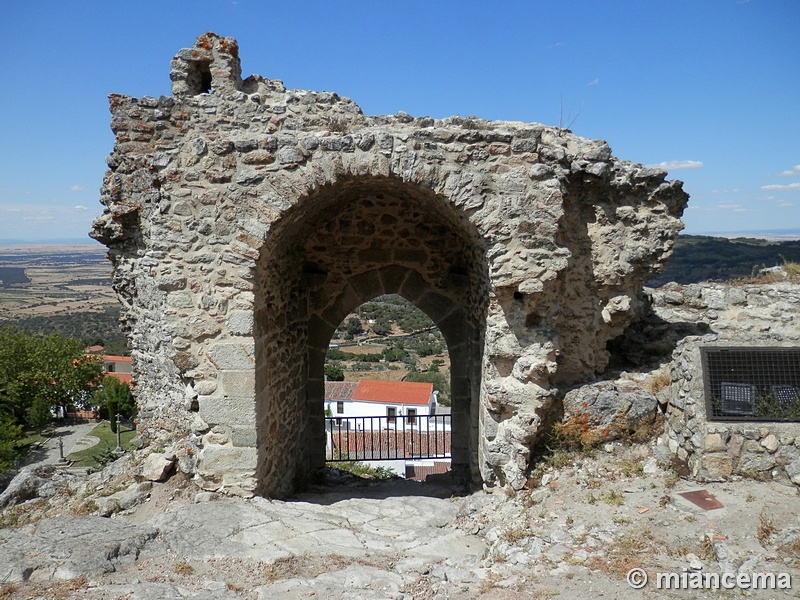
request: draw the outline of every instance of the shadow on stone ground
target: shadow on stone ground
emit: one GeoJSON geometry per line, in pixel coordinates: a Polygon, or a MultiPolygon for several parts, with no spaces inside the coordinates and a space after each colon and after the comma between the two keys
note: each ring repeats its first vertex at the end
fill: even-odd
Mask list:
{"type": "Polygon", "coordinates": [[[785,573],[792,577],[793,590],[746,590],[749,598],[797,597],[800,577],[800,501],[797,488],[781,480],[743,480],[697,485],[656,464],[653,444],[633,445],[613,443],[590,452],[566,455],[542,465],[538,485],[529,491],[457,494],[447,487],[400,481],[371,482],[347,481],[313,490],[290,501],[226,498],[199,491],[191,481],[179,474],[162,483],[138,482],[131,476],[136,466],[124,462],[85,478],[53,471],[57,490],[50,499],[36,498],[3,511],[0,532],[0,598],[175,599],[387,599],[409,600],[478,598],[500,600],[562,598],[732,598],[730,590],[664,591],[650,584],[643,590],[630,589],[625,578],[630,568],[641,567],[654,579],[657,573],[785,573]],[[722,507],[704,511],[681,494],[701,489],[718,500],[722,507]],[[121,502],[107,519],[92,513],[112,501],[121,502]]]}
{"type": "Polygon", "coordinates": [[[303,492],[296,495],[295,500],[323,505],[329,505],[346,499],[369,499],[378,500],[396,497],[426,497],[443,499],[465,496],[472,492],[471,486],[455,477],[450,473],[429,477],[429,480],[424,482],[409,480],[398,477],[381,480],[360,477],[338,469],[326,468],[323,482],[311,486],[303,492]]]}

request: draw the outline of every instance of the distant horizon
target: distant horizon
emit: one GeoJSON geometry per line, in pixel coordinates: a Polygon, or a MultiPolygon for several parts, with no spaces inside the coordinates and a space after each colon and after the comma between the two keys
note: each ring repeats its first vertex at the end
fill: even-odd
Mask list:
{"type": "Polygon", "coordinates": [[[107,160],[117,141],[109,114],[109,93],[134,98],[172,96],[171,59],[207,31],[238,41],[242,79],[256,74],[294,90],[326,91],[352,100],[365,116],[407,115],[437,119],[474,116],[491,121],[509,121],[568,129],[581,138],[607,141],[614,159],[666,171],[668,180],[681,182],[690,199],[682,218],[692,235],[800,226],[800,110],[800,13],[796,1],[710,0],[703,2],[498,2],[414,1],[382,5],[364,0],[341,3],[313,0],[303,4],[227,1],[187,3],[175,2],[54,2],[4,2],[2,11],[7,52],[3,64],[4,105],[0,115],[0,239],[73,239],[85,235],[102,212],[103,183],[113,172],[107,160]]]}
{"type": "MultiPolygon", "coordinates": [[[[785,241],[800,239],[800,228],[787,228],[783,229],[771,229],[728,231],[722,230],[706,232],[682,232],[678,235],[691,236],[702,236],[727,238],[732,237],[750,237],[759,238],[763,236],[768,236],[772,238],[780,238],[785,241]]],[[[88,237],[84,238],[71,238],[19,239],[0,239],[0,246],[31,245],[96,245],[104,247],[101,243],[88,237]]]]}

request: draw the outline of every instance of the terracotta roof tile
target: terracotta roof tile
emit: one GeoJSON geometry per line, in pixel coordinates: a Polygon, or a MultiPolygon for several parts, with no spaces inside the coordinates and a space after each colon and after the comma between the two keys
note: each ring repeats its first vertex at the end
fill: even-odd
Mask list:
{"type": "Polygon", "coordinates": [[[406,404],[425,405],[429,403],[433,387],[431,383],[417,382],[406,382],[375,380],[361,380],[352,395],[352,400],[370,401],[394,404],[406,404]]]}
{"type": "Polygon", "coordinates": [[[359,382],[333,381],[325,381],[325,401],[337,401],[350,400],[359,382]]]}
{"type": "Polygon", "coordinates": [[[109,377],[113,377],[117,379],[122,382],[130,384],[132,383],[132,374],[130,373],[109,372],[103,374],[109,377]]]}
{"type": "Polygon", "coordinates": [[[102,355],[101,355],[102,360],[112,362],[132,362],[131,357],[127,356],[102,355]]]}

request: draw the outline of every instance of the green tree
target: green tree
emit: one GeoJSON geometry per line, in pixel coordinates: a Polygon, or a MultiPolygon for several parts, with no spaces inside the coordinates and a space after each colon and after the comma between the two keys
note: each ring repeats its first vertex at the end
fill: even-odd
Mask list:
{"type": "Polygon", "coordinates": [[[8,416],[16,425],[40,426],[50,421],[50,408],[79,403],[100,377],[102,366],[99,357],[88,357],[84,355],[82,341],[75,339],[66,339],[54,334],[42,337],[28,335],[14,328],[0,328],[0,416],[8,416]]]}
{"type": "Polygon", "coordinates": [[[92,394],[92,404],[109,420],[112,432],[116,433],[117,429],[116,422],[116,416],[119,414],[124,417],[129,418],[133,413],[135,409],[135,403],[133,395],[129,385],[112,376],[105,376],[92,394]]]}
{"type": "Polygon", "coordinates": [[[387,317],[379,317],[375,323],[372,327],[372,331],[377,335],[382,336],[390,334],[392,330],[391,325],[387,317]]]}
{"type": "Polygon", "coordinates": [[[343,370],[337,366],[328,364],[326,364],[324,368],[325,375],[328,381],[344,381],[345,378],[343,370]]]}
{"type": "Polygon", "coordinates": [[[347,333],[353,336],[360,334],[363,330],[361,322],[357,317],[351,317],[347,322],[346,329],[347,333]]]}
{"type": "Polygon", "coordinates": [[[421,372],[412,371],[404,377],[404,381],[432,383],[434,390],[438,391],[438,403],[445,406],[450,406],[450,385],[448,379],[443,373],[431,371],[421,372]]]}
{"type": "Polygon", "coordinates": [[[22,427],[15,424],[12,418],[7,415],[0,415],[0,473],[10,469],[16,454],[16,443],[21,432],[22,427]]]}

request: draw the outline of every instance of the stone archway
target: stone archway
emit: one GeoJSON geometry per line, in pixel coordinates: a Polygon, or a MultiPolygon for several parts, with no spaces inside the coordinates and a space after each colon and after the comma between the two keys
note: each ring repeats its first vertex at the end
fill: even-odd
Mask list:
{"type": "Polygon", "coordinates": [[[299,201],[277,221],[259,259],[257,275],[255,333],[259,482],[272,491],[276,482],[285,481],[288,490],[302,485],[324,466],[323,400],[325,356],[332,334],[343,318],[360,304],[382,294],[396,293],[405,297],[431,317],[445,337],[452,360],[451,385],[453,408],[453,466],[465,476],[478,474],[477,451],[477,424],[481,369],[481,349],[488,288],[484,241],[466,216],[424,187],[385,177],[359,177],[323,186],[315,193],[299,201]]]}
{"type": "Polygon", "coordinates": [[[452,379],[458,397],[456,461],[486,486],[523,486],[532,448],[560,390],[601,373],[609,360],[606,345],[637,316],[641,285],[669,256],[687,198],[678,181],[667,181],[665,172],[615,158],[605,141],[581,139],[568,131],[534,123],[490,122],[478,119],[364,115],[355,103],[332,93],[285,89],[281,82],[254,75],[242,81],[236,41],[209,33],[176,55],[171,65],[172,95],[161,98],[110,96],[115,145],[101,191],[105,213],[95,222],[92,236],[108,246],[124,326],[130,338],[142,432],[175,452],[180,467],[206,489],[242,494],[287,495],[304,484],[321,464],[322,363],[331,332],[348,310],[379,293],[400,292],[430,315],[444,333],[458,368],[452,379]]]}

